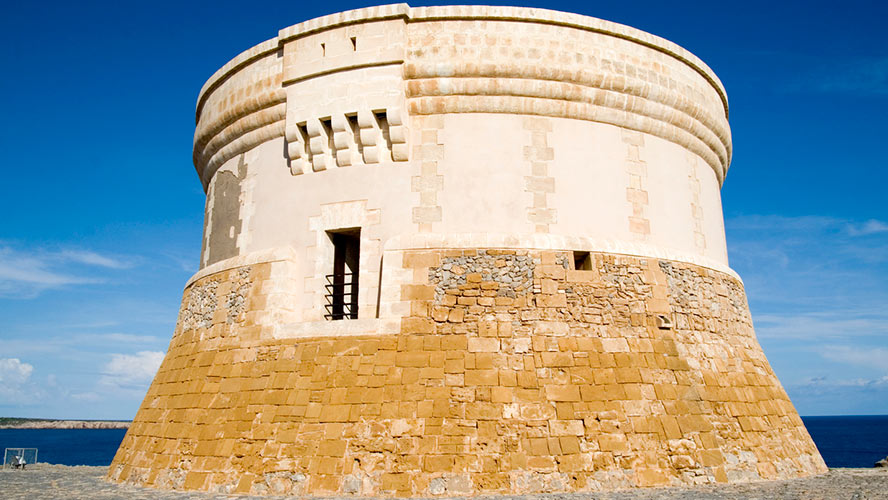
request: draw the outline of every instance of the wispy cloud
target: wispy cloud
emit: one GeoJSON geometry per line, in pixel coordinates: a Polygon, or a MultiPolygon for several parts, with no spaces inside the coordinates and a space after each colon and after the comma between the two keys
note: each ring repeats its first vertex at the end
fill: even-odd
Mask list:
{"type": "Polygon", "coordinates": [[[754,215],[726,219],[726,227],[731,265],[743,278],[756,332],[772,365],[786,385],[788,392],[803,414],[842,414],[888,412],[888,367],[883,360],[888,360],[888,225],[877,218],[846,219],[837,217],[754,215]]]}
{"type": "Polygon", "coordinates": [[[873,378],[832,379],[827,376],[821,376],[819,377],[813,377],[807,380],[802,384],[795,387],[822,388],[879,388],[884,387],[888,388],[888,376],[873,378]]]}
{"type": "Polygon", "coordinates": [[[876,370],[886,375],[878,379],[881,383],[888,381],[888,348],[857,347],[844,345],[826,345],[821,348],[821,355],[825,358],[834,361],[861,367],[868,367],[876,370]]]}
{"type": "Polygon", "coordinates": [[[822,92],[852,93],[859,94],[888,94],[888,57],[872,57],[866,58],[851,59],[832,66],[828,73],[820,75],[812,87],[822,92]]]}
{"type": "Polygon", "coordinates": [[[863,221],[854,221],[840,218],[823,216],[798,216],[794,217],[775,215],[744,215],[730,218],[726,222],[732,230],[753,231],[763,231],[773,233],[780,233],[786,236],[786,232],[799,233],[824,232],[850,236],[864,236],[888,232],[888,222],[876,219],[870,219],[863,221]]]}
{"type": "Polygon", "coordinates": [[[863,236],[888,232],[888,223],[879,220],[871,219],[859,225],[850,224],[846,226],[848,233],[852,236],[863,236]]]}
{"type": "Polygon", "coordinates": [[[787,288],[796,288],[806,297],[819,293],[826,296],[834,296],[838,290],[823,286],[832,281],[843,287],[852,285],[863,294],[862,284],[879,284],[875,291],[885,296],[888,292],[881,280],[873,281],[878,272],[888,271],[882,267],[888,260],[888,223],[875,219],[859,221],[828,217],[812,216],[791,217],[771,216],[743,216],[726,219],[726,226],[731,262],[745,278],[749,276],[752,282],[760,280],[769,285],[761,290],[768,297],[770,290],[777,290],[788,297],[796,294],[785,294],[787,288]]]}
{"type": "Polygon", "coordinates": [[[888,337],[888,311],[878,310],[837,309],[829,311],[816,311],[810,312],[795,310],[786,311],[782,313],[758,314],[754,317],[756,335],[762,339],[791,339],[815,342],[853,337],[888,337]]]}
{"type": "Polygon", "coordinates": [[[785,230],[800,231],[805,231],[814,229],[819,230],[841,224],[841,220],[836,218],[821,216],[803,216],[791,217],[776,215],[742,215],[729,218],[726,221],[730,228],[736,230],[752,230],[781,231],[785,230]]]}
{"type": "Polygon", "coordinates": [[[788,386],[786,388],[800,414],[805,415],[842,415],[865,414],[883,414],[888,413],[888,376],[871,378],[859,377],[833,378],[829,376],[810,377],[801,383],[788,386]]]}
{"type": "Polygon", "coordinates": [[[71,398],[78,401],[91,402],[97,402],[102,399],[100,395],[94,392],[88,391],[90,392],[84,392],[71,394],[71,398]]]}
{"type": "Polygon", "coordinates": [[[168,340],[159,336],[122,333],[90,333],[86,334],[62,335],[42,338],[38,343],[29,338],[9,338],[0,340],[0,352],[9,352],[21,355],[28,354],[69,352],[73,349],[80,353],[87,352],[100,352],[104,350],[109,350],[115,346],[128,346],[157,347],[159,343],[165,344],[168,340]]]}
{"type": "Polygon", "coordinates": [[[78,335],[74,337],[75,342],[82,342],[86,341],[99,342],[126,343],[142,344],[149,343],[153,343],[161,340],[160,337],[148,335],[141,335],[122,333],[103,333],[101,334],[92,334],[78,335]]]}
{"type": "Polygon", "coordinates": [[[69,286],[102,283],[106,279],[92,270],[96,268],[118,270],[132,267],[133,263],[126,260],[97,253],[92,251],[68,249],[60,250],[32,249],[17,249],[10,245],[0,242],[0,298],[34,298],[44,291],[69,286]]]}
{"type": "Polygon", "coordinates": [[[90,251],[63,250],[57,254],[60,259],[90,265],[104,267],[112,269],[124,269],[132,267],[133,263],[116,258],[106,256],[90,251]]]}
{"type": "Polygon", "coordinates": [[[199,267],[197,258],[190,253],[167,251],[163,251],[159,253],[171,260],[176,267],[176,268],[189,273],[196,273],[199,267]]]}
{"type": "Polygon", "coordinates": [[[156,351],[141,351],[134,354],[112,354],[111,359],[104,367],[102,376],[99,381],[100,385],[127,391],[144,392],[156,373],[164,357],[164,353],[156,351]]]}
{"type": "Polygon", "coordinates": [[[783,68],[788,68],[797,75],[794,79],[787,79],[779,84],[778,90],[790,93],[842,94],[885,96],[888,92],[888,55],[850,57],[846,55],[829,57],[822,54],[805,54],[781,51],[760,52],[762,57],[783,68]]]}

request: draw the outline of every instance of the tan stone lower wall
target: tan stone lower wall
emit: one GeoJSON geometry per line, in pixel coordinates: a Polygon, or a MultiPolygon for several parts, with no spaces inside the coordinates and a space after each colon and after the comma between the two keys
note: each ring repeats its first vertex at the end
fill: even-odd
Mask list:
{"type": "Polygon", "coordinates": [[[268,340],[257,320],[267,310],[263,291],[269,263],[234,269],[203,278],[187,288],[177,329],[168,353],[111,467],[110,480],[157,487],[228,492],[404,496],[465,495],[571,491],[787,478],[825,472],[826,467],[755,338],[742,285],[732,277],[693,264],[593,253],[589,270],[574,270],[572,253],[489,250],[404,252],[403,266],[414,270],[416,284],[403,286],[402,299],[411,301],[411,315],[402,320],[401,334],[268,340]]]}

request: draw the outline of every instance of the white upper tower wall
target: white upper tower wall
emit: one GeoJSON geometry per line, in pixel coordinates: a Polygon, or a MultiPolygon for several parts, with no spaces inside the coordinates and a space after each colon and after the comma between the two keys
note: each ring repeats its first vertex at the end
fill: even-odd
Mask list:
{"type": "Polygon", "coordinates": [[[229,259],[261,259],[256,255],[288,255],[293,287],[312,303],[331,256],[327,231],[361,228],[361,283],[364,307],[376,305],[384,249],[424,247],[488,247],[572,249],[664,257],[727,269],[727,257],[719,190],[732,157],[726,95],[720,81],[702,61],[673,43],[629,27],[584,16],[540,9],[478,6],[422,7],[395,4],[337,13],[285,28],[274,38],[240,54],[213,75],[201,91],[197,104],[194,163],[208,194],[202,266],[224,267],[229,259]]]}

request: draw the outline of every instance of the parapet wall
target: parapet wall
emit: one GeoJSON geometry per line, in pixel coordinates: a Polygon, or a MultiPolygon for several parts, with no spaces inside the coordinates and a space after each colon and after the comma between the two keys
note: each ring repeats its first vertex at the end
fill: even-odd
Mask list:
{"type": "MultiPolygon", "coordinates": [[[[298,129],[300,123],[357,112],[396,108],[394,114],[505,113],[561,117],[607,123],[661,137],[678,144],[701,156],[722,181],[730,161],[731,147],[726,94],[717,77],[702,61],[673,43],[629,27],[584,16],[541,9],[477,6],[410,7],[406,3],[354,10],[315,19],[281,30],[278,36],[241,54],[216,73],[203,88],[198,102],[194,160],[205,187],[216,170],[229,159],[275,137],[286,136],[288,143],[298,143],[307,138],[298,129]],[[353,92],[342,93],[344,84],[353,92]]],[[[308,144],[288,148],[289,160],[299,160],[308,144]]],[[[326,168],[322,162],[314,165],[316,170],[326,168]]]]}

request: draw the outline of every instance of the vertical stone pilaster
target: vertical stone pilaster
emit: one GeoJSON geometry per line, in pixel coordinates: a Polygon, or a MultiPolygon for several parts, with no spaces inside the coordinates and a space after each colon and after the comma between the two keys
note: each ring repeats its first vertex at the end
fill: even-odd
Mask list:
{"type": "Polygon", "coordinates": [[[438,193],[443,187],[444,177],[438,173],[438,162],[444,159],[444,147],[442,133],[444,126],[444,115],[434,115],[418,118],[420,136],[414,152],[414,158],[418,160],[420,165],[420,175],[412,177],[412,191],[420,194],[418,205],[413,207],[413,221],[417,226],[419,232],[433,232],[433,224],[442,220],[442,208],[438,201],[438,193]]]}
{"type": "Polygon", "coordinates": [[[555,179],[549,175],[549,164],[554,158],[554,149],[548,145],[548,135],[552,130],[552,123],[550,119],[542,117],[524,117],[524,129],[529,132],[530,145],[524,147],[524,157],[530,168],[530,175],[525,177],[525,192],[531,194],[530,205],[527,210],[527,221],[534,227],[534,232],[545,233],[549,232],[549,225],[557,222],[557,214],[555,208],[549,208],[547,195],[555,192],[555,179]]]}
{"type": "Polygon", "coordinates": [[[704,212],[701,203],[701,184],[697,174],[697,168],[698,156],[690,152],[686,152],[686,158],[689,168],[689,178],[690,190],[692,198],[691,207],[691,213],[694,224],[694,247],[703,255],[706,248],[706,241],[704,231],[704,212]]]}
{"type": "Polygon", "coordinates": [[[626,198],[632,209],[632,213],[628,219],[629,231],[637,241],[646,241],[650,239],[650,221],[647,216],[646,210],[649,204],[647,188],[647,163],[641,157],[641,151],[644,145],[644,135],[640,132],[625,129],[621,129],[622,142],[627,146],[626,158],[624,162],[624,167],[629,177],[629,184],[626,190],[626,198]]]}

